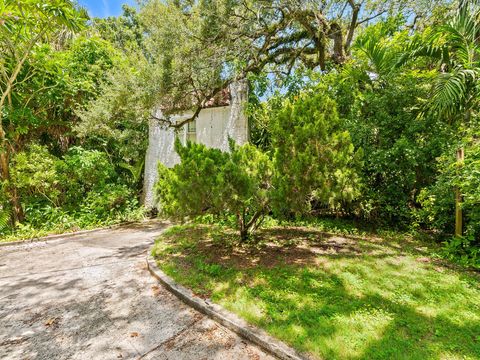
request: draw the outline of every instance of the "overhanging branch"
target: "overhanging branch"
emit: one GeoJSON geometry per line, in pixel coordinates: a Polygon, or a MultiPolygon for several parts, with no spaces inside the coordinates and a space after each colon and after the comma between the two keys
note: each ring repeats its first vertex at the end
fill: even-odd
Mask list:
{"type": "Polygon", "coordinates": [[[159,118],[153,114],[150,115],[152,119],[161,123],[167,128],[171,128],[178,129],[189,123],[193,121],[197,118],[207,102],[213,98],[220,92],[231,84],[235,80],[233,79],[226,80],[220,85],[212,90],[206,95],[199,99],[199,100],[195,106],[195,110],[193,115],[178,122],[172,120],[170,115],[159,118]]]}

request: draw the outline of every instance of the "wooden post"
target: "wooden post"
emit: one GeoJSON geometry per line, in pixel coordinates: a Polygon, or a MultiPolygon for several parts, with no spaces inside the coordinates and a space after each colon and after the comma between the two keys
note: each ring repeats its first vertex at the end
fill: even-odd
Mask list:
{"type": "MultiPolygon", "coordinates": [[[[463,236],[463,221],[462,206],[461,208],[462,202],[462,197],[461,190],[458,186],[455,190],[455,236],[463,236]]],[[[464,148],[458,148],[456,154],[457,162],[457,166],[460,167],[464,160],[464,148]]]]}

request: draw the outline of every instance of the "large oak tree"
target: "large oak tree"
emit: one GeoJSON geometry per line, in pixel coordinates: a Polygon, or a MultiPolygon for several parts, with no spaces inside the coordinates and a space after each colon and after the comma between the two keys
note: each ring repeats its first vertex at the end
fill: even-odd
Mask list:
{"type": "Polygon", "coordinates": [[[389,1],[365,0],[200,0],[172,0],[168,1],[152,0],[143,2],[140,13],[145,28],[147,55],[161,79],[161,91],[156,94],[158,103],[164,110],[164,116],[157,119],[169,126],[179,127],[198,116],[203,104],[235,80],[246,77],[248,73],[257,73],[267,70],[282,76],[287,75],[297,66],[326,71],[336,66],[340,66],[348,60],[353,39],[359,28],[388,16],[402,16],[409,21],[409,27],[415,27],[418,19],[430,13],[433,3],[428,1],[395,0],[389,1]],[[169,117],[170,113],[193,108],[193,117],[178,123],[172,123],[169,117]]]}

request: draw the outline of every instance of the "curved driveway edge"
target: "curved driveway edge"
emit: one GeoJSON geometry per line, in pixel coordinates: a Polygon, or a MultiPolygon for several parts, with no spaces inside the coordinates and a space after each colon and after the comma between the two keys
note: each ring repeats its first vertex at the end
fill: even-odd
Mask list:
{"type": "Polygon", "coordinates": [[[207,300],[202,299],[196,296],[188,289],[180,285],[158,268],[155,260],[152,256],[150,251],[146,259],[147,266],[150,273],[156,278],[173,294],[190,306],[246,339],[250,341],[275,356],[283,360],[305,360],[307,358],[282,342],[272,337],[262,330],[249,324],[244,320],[240,318],[236,315],[227,311],[222,307],[207,300]]]}
{"type": "Polygon", "coordinates": [[[114,360],[274,360],[273,356],[235,333],[184,303],[152,277],[145,266],[145,257],[154,241],[167,227],[165,223],[154,221],[113,229],[67,236],[59,239],[0,248],[0,359],[19,360],[80,360],[91,359],[114,360]]]}

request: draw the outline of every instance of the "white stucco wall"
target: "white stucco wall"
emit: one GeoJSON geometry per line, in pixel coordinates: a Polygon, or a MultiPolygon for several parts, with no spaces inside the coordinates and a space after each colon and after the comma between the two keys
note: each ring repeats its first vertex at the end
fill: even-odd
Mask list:
{"type": "MultiPolygon", "coordinates": [[[[239,82],[230,85],[231,98],[231,102],[229,106],[209,108],[203,109],[196,120],[196,141],[205,145],[225,151],[229,151],[228,139],[231,138],[239,145],[245,144],[249,139],[249,135],[248,120],[245,114],[245,106],[247,99],[247,86],[246,82],[239,82]]],[[[146,155],[145,164],[144,195],[144,205],[148,208],[155,207],[155,202],[153,188],[158,178],[157,165],[159,161],[168,167],[172,167],[179,162],[179,158],[174,149],[175,135],[175,130],[171,128],[166,128],[154,120],[151,120],[149,124],[149,144],[146,155]]],[[[181,140],[185,143],[187,138],[187,124],[181,129],[177,130],[181,140]]],[[[192,113],[187,113],[173,117],[173,120],[180,120],[191,117],[192,113]]],[[[159,111],[158,117],[161,117],[161,112],[159,111]]]]}

